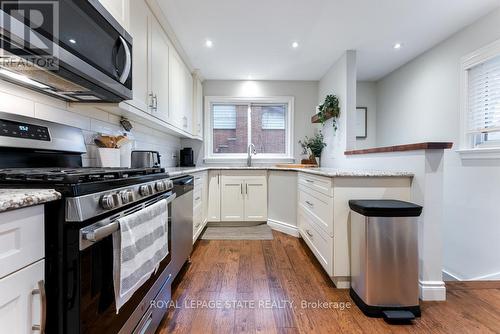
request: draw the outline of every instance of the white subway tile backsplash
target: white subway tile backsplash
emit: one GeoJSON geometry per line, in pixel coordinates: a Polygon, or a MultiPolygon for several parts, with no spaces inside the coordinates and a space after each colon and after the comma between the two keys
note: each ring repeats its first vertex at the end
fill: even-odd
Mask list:
{"type": "MultiPolygon", "coordinates": [[[[0,111],[8,112],[68,125],[81,128],[87,149],[87,153],[82,156],[83,167],[98,167],[97,147],[94,143],[94,138],[100,133],[112,135],[124,134],[124,130],[120,124],[120,116],[109,113],[103,110],[85,105],[69,104],[11,84],[0,80],[0,111]]],[[[127,134],[132,144],[132,150],[152,150],[159,151],[162,156],[161,161],[163,167],[177,166],[177,159],[172,159],[172,154],[177,154],[181,147],[180,138],[156,130],[139,123],[132,122],[134,129],[127,134]]]]}
{"type": "Polygon", "coordinates": [[[30,117],[34,117],[34,105],[33,101],[16,96],[2,92],[0,92],[0,111],[9,113],[13,113],[21,115],[30,117]]]}
{"type": "Polygon", "coordinates": [[[35,117],[49,121],[68,125],[76,127],[85,130],[90,130],[91,126],[91,119],[82,115],[64,110],[48,105],[36,102],[35,103],[35,117]]]}

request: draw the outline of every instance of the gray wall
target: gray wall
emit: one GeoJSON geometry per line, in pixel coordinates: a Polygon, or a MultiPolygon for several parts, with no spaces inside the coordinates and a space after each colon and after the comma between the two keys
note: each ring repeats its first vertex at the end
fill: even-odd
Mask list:
{"type": "MultiPolygon", "coordinates": [[[[460,131],[459,120],[460,89],[459,76],[460,61],[462,57],[500,38],[500,9],[498,9],[390,74],[377,83],[377,114],[376,145],[381,146],[426,141],[454,141],[454,149],[458,148],[460,131]]],[[[444,179],[444,270],[460,279],[500,279],[500,226],[497,206],[500,195],[500,160],[463,160],[453,149],[445,152],[444,179]]]]}
{"type": "Polygon", "coordinates": [[[376,127],[377,103],[376,82],[357,82],[356,97],[357,98],[356,105],[358,107],[367,107],[367,138],[362,139],[360,138],[356,138],[356,149],[372,148],[376,146],[376,127]]]}

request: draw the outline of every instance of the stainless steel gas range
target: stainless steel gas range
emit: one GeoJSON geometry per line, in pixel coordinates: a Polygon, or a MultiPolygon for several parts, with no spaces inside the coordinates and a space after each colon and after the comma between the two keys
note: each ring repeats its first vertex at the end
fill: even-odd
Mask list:
{"type": "Polygon", "coordinates": [[[46,312],[46,333],[153,333],[167,310],[163,308],[153,308],[153,301],[162,300],[167,306],[171,293],[171,283],[176,273],[173,269],[172,239],[176,232],[172,227],[173,200],[189,190],[189,179],[183,191],[174,191],[174,185],[162,168],[125,169],[115,168],[82,168],[82,153],[86,152],[81,130],[53,123],[16,115],[0,113],[0,187],[27,188],[54,188],[64,196],[61,200],[46,204],[45,213],[46,266],[45,270],[46,312]],[[161,262],[158,269],[117,312],[115,306],[113,272],[113,243],[112,234],[120,228],[117,219],[140,211],[165,198],[168,203],[168,254],[161,262]]]}

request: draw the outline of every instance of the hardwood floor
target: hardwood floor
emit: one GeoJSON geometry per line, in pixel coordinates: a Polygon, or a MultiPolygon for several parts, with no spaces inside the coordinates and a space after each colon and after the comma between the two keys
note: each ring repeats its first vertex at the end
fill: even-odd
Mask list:
{"type": "Polygon", "coordinates": [[[256,241],[199,240],[192,254],[192,264],[186,267],[183,277],[174,284],[173,297],[177,307],[172,307],[160,326],[158,333],[366,333],[500,333],[500,290],[498,286],[474,286],[461,290],[458,284],[448,290],[446,302],[425,302],[421,304],[422,316],[411,325],[389,325],[382,320],[365,317],[349,297],[348,290],[336,289],[305,244],[299,239],[274,231],[274,240],[256,241]]]}

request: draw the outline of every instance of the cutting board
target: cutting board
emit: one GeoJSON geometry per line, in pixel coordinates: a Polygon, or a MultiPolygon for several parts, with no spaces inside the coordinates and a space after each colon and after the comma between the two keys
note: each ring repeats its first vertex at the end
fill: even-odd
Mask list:
{"type": "Polygon", "coordinates": [[[317,167],[317,165],[313,164],[276,164],[275,166],[279,168],[313,168],[317,167]]]}

